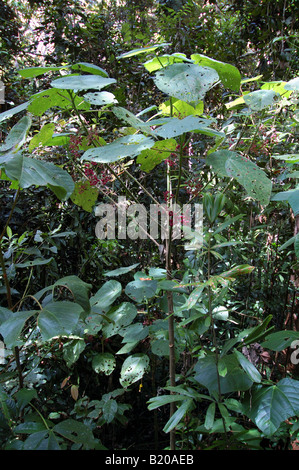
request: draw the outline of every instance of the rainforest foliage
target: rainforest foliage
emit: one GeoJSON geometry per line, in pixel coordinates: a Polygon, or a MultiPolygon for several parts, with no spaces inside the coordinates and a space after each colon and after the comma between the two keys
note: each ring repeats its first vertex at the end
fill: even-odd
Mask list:
{"type": "Polygon", "coordinates": [[[297,449],[299,434],[299,197],[298,98],[299,94],[298,7],[296,0],[232,1],[151,0],[117,1],[1,1],[0,51],[2,99],[0,118],[0,449],[6,450],[193,450],[228,449],[272,450],[297,449]]]}

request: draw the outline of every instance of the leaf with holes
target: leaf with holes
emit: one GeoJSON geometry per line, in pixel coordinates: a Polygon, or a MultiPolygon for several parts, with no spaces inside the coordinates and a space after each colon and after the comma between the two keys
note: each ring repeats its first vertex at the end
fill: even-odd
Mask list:
{"type": "Polygon", "coordinates": [[[208,67],[204,67],[194,64],[178,63],[180,64],[173,64],[165,68],[158,71],[155,76],[154,81],[157,87],[163,92],[175,98],[191,103],[199,103],[204,98],[206,93],[219,81],[219,74],[213,69],[208,67]]]}
{"type": "Polygon", "coordinates": [[[92,359],[92,366],[93,370],[97,373],[102,372],[107,376],[111,374],[115,368],[116,366],[116,360],[113,354],[109,353],[100,353],[95,355],[92,359]]]}
{"type": "MultiPolygon", "coordinates": [[[[49,109],[54,107],[58,107],[64,109],[71,109],[73,105],[67,90],[64,90],[53,88],[51,89],[44,90],[32,96],[30,104],[27,110],[36,116],[40,116],[49,109]]],[[[90,104],[86,102],[79,96],[73,95],[74,104],[78,110],[86,110],[90,108],[90,104]]]]}
{"type": "Polygon", "coordinates": [[[125,388],[129,387],[133,383],[141,379],[146,371],[149,365],[149,359],[147,355],[141,353],[139,354],[135,354],[127,358],[122,365],[120,381],[121,385],[125,388]]]}
{"type": "Polygon", "coordinates": [[[192,132],[199,133],[213,137],[225,137],[225,134],[214,129],[208,126],[214,122],[208,119],[204,119],[193,116],[188,116],[182,119],[173,118],[165,124],[155,129],[152,134],[163,138],[164,139],[168,139],[179,136],[185,133],[192,132]]]}
{"type": "Polygon", "coordinates": [[[112,311],[107,314],[105,318],[109,323],[103,327],[102,331],[104,336],[108,338],[116,334],[123,328],[131,324],[137,315],[137,311],[136,307],[132,304],[127,302],[123,302],[117,309],[112,311]]]}
{"type": "Polygon", "coordinates": [[[241,76],[239,70],[235,66],[215,60],[201,54],[192,54],[191,59],[195,62],[193,63],[212,68],[218,73],[220,79],[225,87],[229,88],[235,91],[239,91],[240,86],[241,82],[241,76]]]}
{"type": "Polygon", "coordinates": [[[84,100],[91,104],[95,105],[100,106],[117,103],[117,99],[115,98],[114,94],[111,93],[106,91],[101,92],[87,93],[83,96],[84,100]]]}
{"type": "Polygon", "coordinates": [[[176,149],[177,143],[174,139],[167,139],[165,140],[157,141],[152,148],[143,150],[137,158],[136,162],[141,165],[141,171],[149,172],[163,161],[168,158],[171,154],[176,149]]]}
{"type": "Polygon", "coordinates": [[[257,166],[256,164],[235,152],[224,150],[220,150],[215,152],[214,152],[207,156],[206,161],[207,165],[211,165],[213,169],[219,176],[235,178],[245,189],[248,195],[254,199],[258,200],[261,204],[266,205],[270,202],[272,187],[272,183],[270,179],[268,179],[264,171],[257,166]]]}
{"type": "Polygon", "coordinates": [[[257,90],[243,96],[246,105],[250,107],[252,111],[260,111],[274,104],[276,99],[279,97],[279,94],[273,90],[257,90]]]}
{"type": "Polygon", "coordinates": [[[87,212],[91,213],[98,199],[99,191],[95,186],[91,185],[89,180],[82,181],[76,182],[74,191],[71,197],[72,202],[83,209],[87,212]]]}

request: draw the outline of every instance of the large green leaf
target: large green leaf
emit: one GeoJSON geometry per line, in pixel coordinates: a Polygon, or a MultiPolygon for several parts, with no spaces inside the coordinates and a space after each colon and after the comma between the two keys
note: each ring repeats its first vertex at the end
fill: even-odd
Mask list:
{"type": "Polygon", "coordinates": [[[19,70],[18,73],[24,78],[34,78],[38,76],[42,75],[48,72],[57,71],[68,68],[70,66],[49,66],[47,67],[30,67],[23,69],[19,70]]]}
{"type": "Polygon", "coordinates": [[[71,66],[73,70],[79,70],[85,72],[91,73],[95,75],[99,75],[104,77],[108,77],[108,75],[106,71],[100,67],[93,64],[88,63],[84,62],[80,62],[71,66]]]}
{"type": "Polygon", "coordinates": [[[198,116],[203,114],[204,106],[203,101],[200,101],[195,107],[181,100],[171,98],[173,99],[168,100],[160,105],[159,109],[163,115],[176,117],[181,118],[187,117],[188,115],[198,116]]]}
{"type": "Polygon", "coordinates": [[[291,346],[292,342],[295,341],[299,341],[299,332],[297,331],[290,330],[286,330],[284,331],[278,331],[268,335],[265,340],[261,345],[264,348],[276,351],[281,351],[291,346]]]}
{"type": "Polygon", "coordinates": [[[164,139],[166,140],[157,141],[152,148],[143,150],[138,156],[136,162],[141,165],[141,171],[149,172],[159,164],[170,156],[172,152],[176,150],[177,142],[173,139],[164,139]]]}
{"type": "Polygon", "coordinates": [[[79,304],[67,301],[60,301],[56,302],[51,302],[44,307],[39,314],[37,323],[41,333],[42,338],[45,342],[54,337],[61,336],[68,336],[72,334],[76,327],[83,309],[79,304]]]}
{"type": "Polygon", "coordinates": [[[260,111],[274,104],[275,100],[275,99],[279,97],[279,94],[273,90],[257,90],[243,96],[245,102],[247,106],[248,106],[254,111],[260,111]]]}
{"type": "Polygon", "coordinates": [[[93,148],[89,149],[82,155],[81,160],[91,160],[100,163],[111,163],[126,157],[133,157],[138,155],[143,151],[141,150],[147,149],[153,146],[155,142],[154,140],[141,134],[136,135],[131,135],[123,137],[117,139],[112,143],[106,145],[102,147],[93,148]]]}
{"type": "Polygon", "coordinates": [[[91,185],[89,181],[85,180],[86,181],[79,181],[75,183],[75,188],[72,194],[71,198],[72,202],[80,207],[86,211],[91,213],[98,199],[99,191],[95,186],[91,185]]]}
{"type": "Polygon", "coordinates": [[[100,353],[93,356],[92,361],[92,366],[93,370],[97,373],[103,372],[107,376],[111,374],[115,368],[116,366],[116,360],[114,355],[110,353],[104,352],[106,353],[100,353]]]}
{"type": "Polygon", "coordinates": [[[244,412],[266,436],[272,436],[277,430],[282,422],[289,418],[298,416],[299,410],[299,381],[288,378],[280,380],[276,385],[268,386],[258,386],[252,390],[243,405],[244,412]]]}
{"type": "Polygon", "coordinates": [[[89,297],[89,293],[93,285],[87,283],[83,281],[78,277],[74,275],[70,275],[60,279],[53,284],[53,288],[58,287],[65,287],[65,293],[70,295],[75,302],[82,306],[83,310],[87,312],[90,310],[89,297]]]}
{"type": "Polygon", "coordinates": [[[87,93],[83,96],[85,101],[86,101],[91,104],[95,105],[100,106],[117,103],[117,99],[115,98],[114,94],[106,91],[100,91],[102,92],[87,93]]]}
{"type": "Polygon", "coordinates": [[[115,79],[103,77],[99,75],[73,75],[57,79],[51,82],[51,86],[55,88],[77,90],[76,91],[93,89],[100,90],[105,87],[114,83],[117,83],[115,79]]]}
{"type": "Polygon", "coordinates": [[[297,189],[294,189],[277,193],[270,199],[273,201],[287,201],[290,205],[293,211],[295,216],[299,215],[299,188],[295,188],[297,189]]]}
{"type": "Polygon", "coordinates": [[[137,381],[141,379],[146,371],[149,365],[149,357],[145,354],[139,353],[128,357],[124,362],[121,369],[121,373],[120,382],[123,387],[126,388],[137,381]]]}
{"type": "Polygon", "coordinates": [[[173,118],[168,122],[161,126],[156,128],[153,132],[153,134],[163,138],[163,139],[167,139],[180,136],[181,135],[188,132],[192,132],[204,134],[213,137],[225,137],[225,134],[209,127],[213,122],[212,120],[198,118],[190,115],[182,119],[173,118]]]}
{"type": "Polygon", "coordinates": [[[299,91],[299,77],[295,77],[297,78],[292,79],[285,84],[284,88],[287,90],[292,90],[290,91],[296,90],[294,91],[299,91]]]}
{"type": "Polygon", "coordinates": [[[31,119],[29,116],[25,116],[19,120],[12,128],[6,138],[4,143],[0,145],[0,152],[15,151],[17,150],[25,143],[28,130],[31,126],[31,119]]]}
{"type": "Polygon", "coordinates": [[[143,64],[147,71],[151,73],[160,69],[164,67],[166,67],[174,63],[179,63],[186,62],[193,63],[193,61],[187,58],[185,54],[181,53],[175,53],[171,54],[164,54],[160,56],[156,57],[153,58],[147,61],[143,64]]]}
{"type": "Polygon", "coordinates": [[[13,181],[17,181],[21,188],[27,188],[33,185],[36,186],[48,186],[60,200],[66,200],[72,193],[74,189],[74,184],[72,178],[66,171],[51,163],[23,156],[19,153],[7,162],[5,166],[5,175],[13,181]]]}
{"type": "Polygon", "coordinates": [[[117,309],[110,312],[104,317],[110,322],[104,326],[102,330],[105,337],[108,338],[114,335],[120,331],[123,328],[131,324],[137,315],[137,311],[136,307],[132,304],[127,302],[123,302],[117,309]]]}
{"type": "Polygon", "coordinates": [[[73,339],[65,344],[64,343],[63,350],[63,358],[66,362],[67,367],[71,367],[79,358],[81,354],[87,346],[85,341],[84,339],[76,338],[77,339],[73,339]]]}
{"type": "Polygon", "coordinates": [[[94,437],[92,431],[90,427],[78,421],[71,419],[67,419],[62,421],[54,426],[53,431],[59,434],[70,441],[76,444],[81,444],[84,449],[94,449],[97,442],[94,437]]]}
{"type": "Polygon", "coordinates": [[[234,353],[238,360],[241,366],[248,376],[253,382],[260,383],[262,379],[262,378],[259,372],[256,368],[242,353],[237,350],[234,350],[234,353]]]}
{"type": "Polygon", "coordinates": [[[157,281],[153,280],[149,280],[145,279],[146,280],[137,279],[127,284],[125,289],[125,293],[133,300],[140,303],[146,299],[152,298],[155,295],[158,285],[157,281]]]}
{"type": "Polygon", "coordinates": [[[235,66],[215,60],[201,54],[192,54],[191,57],[195,64],[200,64],[198,65],[209,67],[215,70],[218,74],[220,79],[225,87],[229,88],[235,91],[239,91],[241,80],[241,76],[239,70],[235,66]]]}
{"type": "Polygon", "coordinates": [[[258,167],[255,163],[235,152],[227,150],[220,150],[215,152],[214,152],[207,156],[206,161],[207,165],[211,165],[213,169],[219,176],[235,178],[245,189],[248,195],[254,199],[258,200],[262,204],[267,205],[270,200],[272,188],[272,183],[270,179],[268,179],[264,171],[258,167]]]}
{"type": "MultiPolygon", "coordinates": [[[[221,393],[224,394],[233,392],[249,390],[253,383],[252,381],[241,367],[237,359],[232,353],[221,358],[222,364],[222,370],[224,367],[227,371],[226,376],[219,376],[221,393]]],[[[195,366],[195,373],[194,379],[209,390],[209,393],[218,393],[218,377],[216,363],[216,356],[211,354],[201,359],[199,359],[195,366]]]]}
{"type": "MultiPolygon", "coordinates": [[[[68,91],[55,88],[49,88],[51,89],[44,90],[32,96],[30,104],[28,107],[28,111],[37,116],[41,116],[46,111],[51,108],[58,107],[62,109],[71,109],[73,105],[69,95],[68,91]]],[[[73,95],[74,104],[78,110],[86,110],[90,108],[90,104],[86,102],[80,97],[76,95],[73,95]]]]}
{"type": "Polygon", "coordinates": [[[41,144],[43,147],[46,143],[46,142],[50,140],[53,134],[55,128],[55,124],[53,123],[46,123],[38,133],[34,135],[29,144],[28,149],[30,152],[41,144]]]}
{"type": "Polygon", "coordinates": [[[28,319],[37,313],[37,311],[32,311],[10,312],[11,314],[0,326],[0,332],[4,339],[5,344],[9,349],[22,343],[20,340],[20,336],[25,324],[28,319]]]}
{"type": "Polygon", "coordinates": [[[90,304],[99,308],[105,310],[112,305],[115,300],[121,295],[122,291],[122,286],[119,281],[114,280],[110,280],[105,282],[101,288],[97,292],[90,300],[90,304]]]}
{"type": "Polygon", "coordinates": [[[182,63],[183,64],[173,64],[165,68],[158,71],[155,76],[154,81],[157,87],[163,92],[175,98],[191,103],[199,103],[204,98],[206,93],[212,88],[215,83],[219,81],[219,75],[215,70],[208,67],[202,67],[198,65],[182,63]]]}

